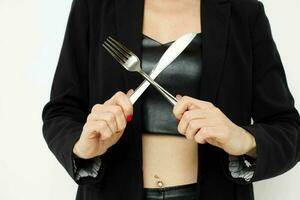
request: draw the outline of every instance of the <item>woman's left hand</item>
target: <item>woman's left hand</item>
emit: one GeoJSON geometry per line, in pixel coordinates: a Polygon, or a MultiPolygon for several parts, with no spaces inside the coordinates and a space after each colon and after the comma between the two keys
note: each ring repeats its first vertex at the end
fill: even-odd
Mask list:
{"type": "Polygon", "coordinates": [[[253,157],[256,157],[256,143],[254,137],[248,132],[244,129],[238,126],[225,116],[222,111],[211,103],[206,101],[199,100],[188,96],[183,96],[177,95],[178,102],[176,104],[173,108],[173,112],[179,123],[178,128],[179,133],[185,135],[187,139],[195,140],[196,142],[201,144],[208,143],[215,146],[221,148],[229,154],[237,156],[246,154],[253,157]]]}

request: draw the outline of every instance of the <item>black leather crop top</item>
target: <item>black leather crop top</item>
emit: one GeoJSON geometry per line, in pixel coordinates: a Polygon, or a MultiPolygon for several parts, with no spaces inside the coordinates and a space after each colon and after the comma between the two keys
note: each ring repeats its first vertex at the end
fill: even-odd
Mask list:
{"type": "MultiPolygon", "coordinates": [[[[182,53],[163,71],[155,78],[157,82],[174,96],[177,94],[186,95],[193,97],[198,97],[200,90],[200,78],[202,70],[201,53],[201,33],[198,33],[195,37],[182,53]]],[[[177,129],[178,124],[173,113],[173,107],[151,84],[141,96],[142,110],[142,132],[167,134],[174,135],[180,135],[177,129]]],[[[148,75],[152,69],[158,62],[160,58],[167,49],[173,42],[162,44],[144,35],[142,42],[142,68],[148,75]]]]}

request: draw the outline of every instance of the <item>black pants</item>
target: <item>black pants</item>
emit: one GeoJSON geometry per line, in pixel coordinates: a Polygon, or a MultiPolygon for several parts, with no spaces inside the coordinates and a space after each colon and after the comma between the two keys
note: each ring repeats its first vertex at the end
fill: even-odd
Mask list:
{"type": "Polygon", "coordinates": [[[156,188],[144,188],[144,200],[195,200],[196,198],[196,183],[192,183],[192,184],[181,185],[168,187],[156,188]]]}

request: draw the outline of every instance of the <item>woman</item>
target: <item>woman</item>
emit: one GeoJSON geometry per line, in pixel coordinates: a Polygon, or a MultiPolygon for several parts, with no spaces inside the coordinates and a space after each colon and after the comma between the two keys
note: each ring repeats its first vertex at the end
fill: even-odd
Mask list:
{"type": "MultiPolygon", "coordinates": [[[[167,0],[161,1],[89,0],[74,0],[69,18],[63,46],[53,82],[50,99],[43,111],[43,133],[48,146],[73,179],[79,185],[76,200],[159,199],[185,199],[218,200],[229,199],[246,200],[254,199],[252,182],[273,177],[283,173],[294,166],[299,159],[299,142],[300,118],[287,85],[284,70],[276,46],[273,41],[269,24],[261,2],[254,0],[167,0]],[[128,100],[133,91],[144,79],[138,74],[125,71],[100,45],[108,36],[112,36],[124,44],[141,58],[145,71],[150,70],[145,63],[149,62],[157,50],[169,45],[185,32],[198,32],[197,36],[187,48],[191,48],[197,56],[182,69],[175,66],[168,67],[156,80],[177,96],[178,101],[173,108],[150,86],[138,101],[133,106],[128,100]],[[161,111],[155,121],[160,122],[165,116],[171,123],[155,123],[148,118],[161,111]],[[188,84],[184,84],[176,79],[179,74],[188,84]],[[241,168],[240,173],[234,169],[236,165],[241,168]],[[166,125],[164,131],[159,131],[162,125],[166,125]],[[154,106],[161,106],[162,110],[147,108],[159,108],[154,106]],[[176,72],[173,80],[171,71],[176,72]],[[171,117],[179,122],[176,125],[171,117]]],[[[191,58],[191,54],[183,53],[180,59],[191,58]]]]}

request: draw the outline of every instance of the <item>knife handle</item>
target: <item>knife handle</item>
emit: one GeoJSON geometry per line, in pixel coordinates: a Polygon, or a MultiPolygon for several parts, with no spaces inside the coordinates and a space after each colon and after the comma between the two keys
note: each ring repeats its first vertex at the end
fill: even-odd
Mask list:
{"type": "Polygon", "coordinates": [[[148,81],[144,80],[138,87],[134,92],[129,98],[130,101],[133,105],[139,97],[140,97],[150,84],[148,81]]]}

